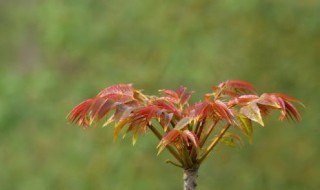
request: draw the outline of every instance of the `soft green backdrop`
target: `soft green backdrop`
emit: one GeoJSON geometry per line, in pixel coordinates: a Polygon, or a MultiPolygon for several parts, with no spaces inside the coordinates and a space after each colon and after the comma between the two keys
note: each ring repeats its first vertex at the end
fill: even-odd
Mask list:
{"type": "Polygon", "coordinates": [[[169,154],[156,155],[156,139],[149,135],[139,138],[136,146],[132,147],[129,139],[112,143],[112,127],[103,128],[97,127],[84,130],[66,124],[65,117],[70,109],[81,101],[93,96],[103,88],[116,83],[131,83],[148,94],[155,94],[160,88],[176,88],[182,84],[197,92],[192,100],[199,100],[203,93],[211,91],[211,86],[223,80],[234,79],[246,80],[256,85],[259,92],[278,92],[287,93],[298,98],[306,105],[306,109],[299,107],[304,120],[299,124],[284,124],[277,121],[277,115],[267,120],[265,129],[255,126],[254,145],[247,144],[241,149],[234,149],[220,145],[200,170],[199,190],[217,189],[270,190],[278,189],[299,190],[317,189],[320,185],[319,115],[320,111],[319,94],[320,70],[320,1],[316,0],[183,0],[13,0],[0,2],[0,190],[70,190],[99,190],[182,189],[181,170],[163,163],[169,154]]]}

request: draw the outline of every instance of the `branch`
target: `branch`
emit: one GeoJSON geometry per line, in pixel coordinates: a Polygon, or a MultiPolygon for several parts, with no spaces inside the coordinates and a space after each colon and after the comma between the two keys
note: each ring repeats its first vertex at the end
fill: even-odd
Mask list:
{"type": "Polygon", "coordinates": [[[214,122],[212,123],[207,131],[207,132],[204,137],[200,142],[200,147],[202,147],[205,143],[207,139],[210,135],[212,131],[216,125],[218,121],[217,119],[216,121],[212,121],[214,122]]]}
{"type": "Polygon", "coordinates": [[[177,167],[183,168],[183,166],[174,162],[170,160],[166,160],[166,163],[169,163],[177,167]]]}
{"type": "MultiPolygon", "coordinates": [[[[202,122],[198,121],[196,124],[195,130],[194,131],[198,138],[199,140],[203,129],[205,125],[205,120],[201,121],[202,122]]],[[[195,161],[197,157],[197,153],[196,155],[197,152],[195,147],[193,146],[191,150],[190,156],[193,162],[194,161],[195,161]]]]}
{"type": "Polygon", "coordinates": [[[198,129],[196,132],[196,134],[199,140],[200,140],[201,136],[203,132],[203,130],[205,127],[207,120],[205,119],[203,119],[200,124],[199,128],[198,129]]]}
{"type": "Polygon", "coordinates": [[[214,138],[214,139],[208,147],[203,155],[198,159],[198,163],[201,164],[201,163],[208,155],[213,149],[217,144],[221,138],[222,138],[225,133],[229,128],[231,125],[232,124],[227,124],[220,132],[216,138],[214,138]]]}
{"type": "Polygon", "coordinates": [[[189,153],[185,144],[181,145],[183,146],[183,153],[187,166],[187,168],[191,168],[193,164],[193,163],[190,157],[189,153]]]}

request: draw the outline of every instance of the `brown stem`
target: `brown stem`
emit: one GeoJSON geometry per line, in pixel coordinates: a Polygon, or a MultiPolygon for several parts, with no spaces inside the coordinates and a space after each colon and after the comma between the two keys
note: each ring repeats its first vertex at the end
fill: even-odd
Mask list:
{"type": "Polygon", "coordinates": [[[184,190],[195,190],[197,186],[197,182],[196,180],[198,176],[198,165],[197,167],[186,169],[184,170],[183,174],[184,186],[184,190]]]}
{"type": "MultiPolygon", "coordinates": [[[[174,149],[171,145],[167,145],[166,147],[173,156],[178,160],[180,164],[184,164],[183,163],[179,155],[174,149]]],[[[162,139],[162,135],[160,133],[153,125],[149,124],[148,125],[148,126],[151,130],[156,136],[160,141],[162,139]]]]}
{"type": "Polygon", "coordinates": [[[221,138],[222,138],[225,133],[229,128],[231,125],[232,124],[228,124],[223,128],[222,129],[218,135],[211,143],[208,147],[203,155],[199,158],[198,163],[201,164],[201,163],[208,155],[213,149],[217,144],[221,138]]]}

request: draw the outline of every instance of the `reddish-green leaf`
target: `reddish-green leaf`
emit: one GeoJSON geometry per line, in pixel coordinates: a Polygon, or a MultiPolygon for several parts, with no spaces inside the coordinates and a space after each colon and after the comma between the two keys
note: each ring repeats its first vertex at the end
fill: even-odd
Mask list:
{"type": "Polygon", "coordinates": [[[247,117],[253,121],[257,122],[258,123],[263,126],[264,126],[264,125],[260,111],[260,110],[256,103],[252,102],[254,103],[250,103],[249,105],[245,106],[240,109],[240,113],[247,117]]]}

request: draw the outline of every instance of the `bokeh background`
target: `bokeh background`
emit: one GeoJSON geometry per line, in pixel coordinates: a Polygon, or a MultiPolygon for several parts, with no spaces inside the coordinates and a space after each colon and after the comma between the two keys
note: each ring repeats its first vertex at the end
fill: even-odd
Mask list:
{"type": "Polygon", "coordinates": [[[219,189],[270,190],[278,189],[301,190],[316,189],[320,187],[319,113],[320,47],[320,1],[316,0],[183,0],[138,0],[12,0],[0,2],[0,190],[53,190],[58,189],[99,190],[182,189],[181,170],[164,163],[169,154],[164,153],[156,157],[157,140],[151,135],[142,136],[133,148],[129,138],[112,143],[113,127],[95,127],[85,130],[67,124],[65,118],[69,110],[80,102],[94,95],[107,86],[117,83],[131,83],[148,94],[158,94],[157,89],[177,87],[183,85],[196,92],[192,101],[199,100],[204,92],[210,92],[213,85],[228,79],[246,80],[254,84],[259,92],[280,92],[289,94],[301,100],[307,108],[298,107],[304,119],[300,124],[279,123],[276,114],[267,121],[265,128],[255,126],[254,144],[247,144],[242,148],[231,148],[220,145],[200,169],[199,190],[219,189]]]}

